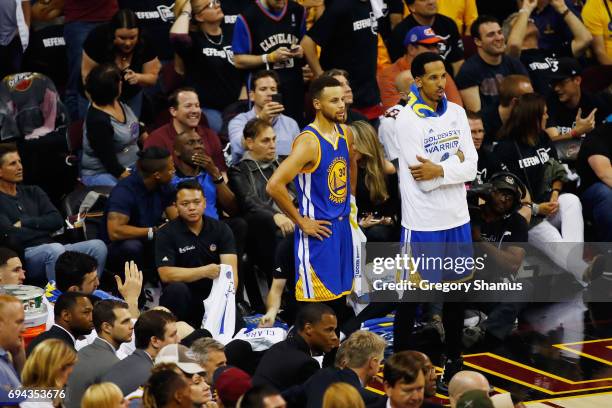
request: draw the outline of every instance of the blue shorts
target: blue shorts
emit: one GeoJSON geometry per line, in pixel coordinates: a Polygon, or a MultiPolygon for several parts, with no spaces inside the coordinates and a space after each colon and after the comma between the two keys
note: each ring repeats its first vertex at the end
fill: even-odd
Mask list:
{"type": "MultiPolygon", "coordinates": [[[[402,246],[402,255],[406,254],[413,258],[413,264],[419,278],[427,280],[433,283],[445,281],[456,281],[469,279],[472,274],[473,251],[470,222],[451,229],[436,231],[418,231],[402,228],[401,240],[402,246]],[[472,262],[465,261],[472,258],[472,262]]],[[[403,269],[402,279],[411,279],[409,269],[403,269]]]]}
{"type": "Polygon", "coordinates": [[[331,225],[327,226],[332,232],[331,236],[322,240],[305,235],[298,227],[295,231],[295,242],[294,246],[296,267],[296,285],[295,292],[297,301],[324,301],[333,300],[350,293],[352,289],[353,279],[353,254],[351,229],[348,216],[332,221],[331,225]]]}

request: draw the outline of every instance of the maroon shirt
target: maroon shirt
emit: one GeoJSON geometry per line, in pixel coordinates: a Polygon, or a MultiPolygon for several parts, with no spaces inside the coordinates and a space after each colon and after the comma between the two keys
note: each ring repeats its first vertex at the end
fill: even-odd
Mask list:
{"type": "Polygon", "coordinates": [[[109,21],[118,10],[118,5],[117,0],[65,0],[64,5],[64,10],[65,22],[79,21],[86,22],[102,22],[109,21]]]}
{"type": "MultiPolygon", "coordinates": [[[[201,136],[205,151],[213,160],[220,172],[226,172],[227,168],[224,158],[220,140],[216,133],[212,130],[200,124],[195,131],[201,136]]],[[[171,152],[174,160],[178,159],[174,154],[174,143],[177,133],[171,122],[152,132],[144,143],[144,148],[155,146],[164,148],[171,152]]]]}

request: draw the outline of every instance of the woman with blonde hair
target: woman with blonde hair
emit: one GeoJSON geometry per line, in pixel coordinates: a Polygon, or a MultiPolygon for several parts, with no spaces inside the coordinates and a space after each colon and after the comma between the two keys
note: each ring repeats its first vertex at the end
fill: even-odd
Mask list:
{"type": "Polygon", "coordinates": [[[81,408],[127,408],[128,403],[119,387],[113,383],[107,382],[91,385],[85,392],[81,401],[81,408]]]}
{"type": "Polygon", "coordinates": [[[23,388],[27,389],[40,390],[44,389],[49,390],[43,403],[38,397],[36,402],[25,402],[20,404],[21,407],[32,408],[60,407],[65,396],[64,388],[77,360],[77,352],[65,342],[58,339],[49,339],[42,342],[35,347],[26,361],[21,375],[23,388]]]}
{"type": "Polygon", "coordinates": [[[368,242],[398,242],[400,237],[400,230],[398,221],[400,206],[398,191],[398,180],[394,166],[384,157],[383,150],[375,130],[370,124],[364,121],[356,121],[350,125],[353,135],[354,142],[353,147],[358,165],[356,187],[354,194],[357,203],[359,224],[367,238],[368,242]]]}
{"type": "Polygon", "coordinates": [[[346,383],[338,382],[329,386],[325,392],[323,398],[323,408],[365,408],[365,404],[358,390],[354,387],[346,383]]]}

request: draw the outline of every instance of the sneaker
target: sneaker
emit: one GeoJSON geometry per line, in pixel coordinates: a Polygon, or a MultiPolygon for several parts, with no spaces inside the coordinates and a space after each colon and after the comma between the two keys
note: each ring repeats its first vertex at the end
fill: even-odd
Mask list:
{"type": "Polygon", "coordinates": [[[607,257],[604,255],[596,255],[593,259],[589,265],[588,265],[583,274],[583,278],[584,282],[590,282],[597,279],[602,276],[603,273],[606,266],[607,261],[607,257]]]}
{"type": "Polygon", "coordinates": [[[437,387],[438,391],[444,394],[448,394],[448,385],[453,376],[457,373],[463,369],[463,359],[460,357],[454,360],[446,359],[444,366],[444,370],[442,376],[440,376],[437,383],[437,387]]]}

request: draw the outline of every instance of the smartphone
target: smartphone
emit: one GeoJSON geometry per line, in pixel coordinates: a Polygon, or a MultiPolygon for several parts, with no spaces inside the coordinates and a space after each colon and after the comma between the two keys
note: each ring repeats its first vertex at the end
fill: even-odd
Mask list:
{"type": "Polygon", "coordinates": [[[272,101],[277,103],[282,104],[282,95],[281,93],[277,93],[273,95],[272,94],[271,99],[272,101]]]}

